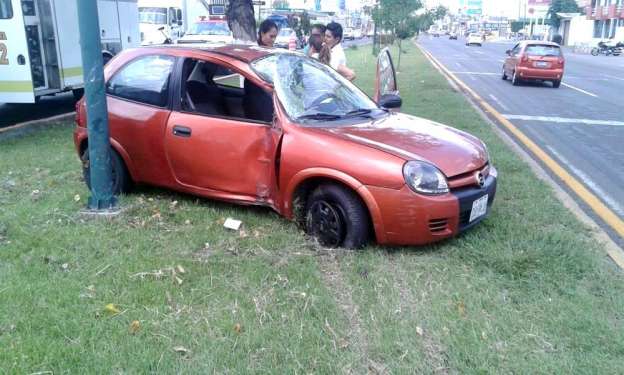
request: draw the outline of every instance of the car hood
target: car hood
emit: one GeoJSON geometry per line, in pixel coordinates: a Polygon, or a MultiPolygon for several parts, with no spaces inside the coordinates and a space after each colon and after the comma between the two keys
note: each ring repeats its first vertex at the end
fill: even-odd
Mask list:
{"type": "Polygon", "coordinates": [[[402,114],[392,114],[382,119],[360,124],[341,127],[323,128],[315,128],[313,129],[384,151],[406,160],[419,160],[428,162],[435,165],[448,177],[453,177],[483,167],[487,161],[487,152],[483,144],[478,138],[457,129],[421,118],[402,114]]]}

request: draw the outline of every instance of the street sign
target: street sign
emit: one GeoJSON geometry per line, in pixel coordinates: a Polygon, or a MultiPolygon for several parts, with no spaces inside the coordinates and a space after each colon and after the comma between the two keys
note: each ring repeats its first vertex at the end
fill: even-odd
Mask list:
{"type": "Polygon", "coordinates": [[[266,5],[265,1],[252,1],[252,5],[258,5],[262,6],[266,5]]]}

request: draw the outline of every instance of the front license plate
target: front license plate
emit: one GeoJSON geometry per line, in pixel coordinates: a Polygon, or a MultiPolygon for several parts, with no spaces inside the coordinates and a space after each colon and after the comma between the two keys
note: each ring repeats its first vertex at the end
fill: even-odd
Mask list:
{"type": "Polygon", "coordinates": [[[469,222],[471,222],[480,217],[486,214],[487,210],[488,195],[487,194],[474,201],[472,207],[469,222]]]}
{"type": "Polygon", "coordinates": [[[540,61],[535,63],[535,67],[543,68],[547,68],[551,65],[550,64],[546,62],[542,62],[540,61]]]}

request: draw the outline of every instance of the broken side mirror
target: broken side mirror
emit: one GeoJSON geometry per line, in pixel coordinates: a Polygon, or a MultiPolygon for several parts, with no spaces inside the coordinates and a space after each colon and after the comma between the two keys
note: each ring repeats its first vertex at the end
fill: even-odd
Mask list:
{"type": "Polygon", "coordinates": [[[400,96],[399,95],[391,94],[386,94],[381,96],[379,100],[378,105],[382,107],[387,109],[391,109],[400,108],[402,105],[402,100],[400,96]]]}
{"type": "Polygon", "coordinates": [[[511,56],[511,52],[513,51],[510,50],[506,50],[506,54],[510,56],[511,56]]]}

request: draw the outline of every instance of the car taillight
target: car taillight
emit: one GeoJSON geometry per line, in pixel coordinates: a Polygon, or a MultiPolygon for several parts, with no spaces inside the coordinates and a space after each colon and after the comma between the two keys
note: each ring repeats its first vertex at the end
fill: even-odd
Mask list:
{"type": "Polygon", "coordinates": [[[560,67],[563,68],[564,66],[564,60],[563,58],[559,58],[558,61],[560,67]]]}

